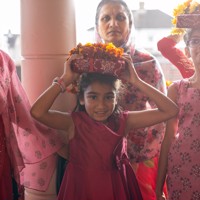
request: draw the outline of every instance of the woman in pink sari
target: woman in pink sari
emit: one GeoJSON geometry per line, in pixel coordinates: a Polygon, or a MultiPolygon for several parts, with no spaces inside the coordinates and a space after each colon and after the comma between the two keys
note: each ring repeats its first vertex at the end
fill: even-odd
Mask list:
{"type": "Polygon", "coordinates": [[[0,124],[0,200],[13,200],[12,191],[13,191],[12,184],[12,177],[17,182],[18,186],[19,200],[24,199],[23,191],[23,186],[43,192],[47,190],[56,166],[57,155],[56,153],[63,145],[58,136],[56,131],[40,124],[33,119],[30,114],[30,103],[17,75],[15,65],[11,58],[4,52],[0,49],[0,124]]]}

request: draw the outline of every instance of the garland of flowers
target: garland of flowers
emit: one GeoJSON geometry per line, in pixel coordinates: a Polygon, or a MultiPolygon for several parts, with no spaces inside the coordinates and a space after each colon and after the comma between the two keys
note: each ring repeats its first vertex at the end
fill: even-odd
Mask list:
{"type": "MultiPolygon", "coordinates": [[[[198,12],[199,12],[200,8],[200,3],[196,0],[188,0],[184,2],[181,4],[177,4],[179,5],[175,8],[174,8],[173,12],[173,16],[172,23],[175,27],[177,23],[177,16],[181,15],[182,14],[194,14],[198,12]]],[[[185,33],[185,29],[183,28],[178,28],[174,27],[173,29],[172,27],[171,34],[175,35],[176,34],[181,34],[185,33]]]]}
{"type": "Polygon", "coordinates": [[[87,43],[84,45],[83,46],[80,42],[77,46],[70,51],[70,55],[75,54],[81,54],[86,58],[90,57],[98,59],[98,58],[102,59],[116,60],[121,57],[124,52],[123,48],[119,48],[115,47],[112,43],[102,44],[104,43],[87,43]]]}
{"type": "MultiPolygon", "coordinates": [[[[119,48],[114,45],[111,43],[103,44],[105,43],[87,43],[84,45],[83,46],[80,42],[77,46],[69,51],[69,55],[75,54],[79,54],[83,55],[84,58],[104,59],[112,60],[114,61],[122,57],[123,53],[124,53],[124,49],[119,47],[119,48]]],[[[78,91],[78,83],[76,80],[75,82],[69,85],[66,89],[68,92],[76,94],[78,91]]]]}

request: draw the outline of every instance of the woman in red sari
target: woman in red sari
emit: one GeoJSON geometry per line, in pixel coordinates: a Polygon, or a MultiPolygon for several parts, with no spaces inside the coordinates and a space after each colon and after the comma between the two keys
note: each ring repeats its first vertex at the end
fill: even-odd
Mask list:
{"type": "MultiPolygon", "coordinates": [[[[99,4],[96,11],[95,28],[95,41],[106,43],[112,42],[115,46],[123,48],[125,53],[130,54],[135,68],[140,78],[151,85],[164,93],[166,92],[166,88],[164,76],[160,65],[155,57],[148,52],[139,50],[135,48],[134,25],[132,14],[125,1],[121,0],[102,0],[99,4]]],[[[163,123],[146,128],[134,130],[128,137],[128,152],[132,165],[135,170],[136,175],[144,200],[155,200],[156,198],[155,191],[158,159],[160,148],[164,133],[164,124],[163,123]]],[[[127,85],[127,91],[121,104],[125,110],[142,110],[155,107],[155,103],[148,98],[145,94],[141,92],[133,86],[127,85]]]]}

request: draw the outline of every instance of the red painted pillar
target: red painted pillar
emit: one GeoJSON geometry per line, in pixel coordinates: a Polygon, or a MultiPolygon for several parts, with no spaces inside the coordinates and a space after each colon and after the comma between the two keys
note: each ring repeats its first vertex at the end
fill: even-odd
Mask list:
{"type": "MultiPolygon", "coordinates": [[[[21,44],[22,66],[22,83],[32,104],[36,99],[52,82],[55,77],[61,75],[63,71],[64,62],[66,58],[68,51],[76,45],[76,37],[74,4],[73,0],[21,0],[21,44]]],[[[73,95],[63,94],[58,97],[55,107],[59,109],[71,109],[72,107],[71,103],[74,104],[73,95]]]]}

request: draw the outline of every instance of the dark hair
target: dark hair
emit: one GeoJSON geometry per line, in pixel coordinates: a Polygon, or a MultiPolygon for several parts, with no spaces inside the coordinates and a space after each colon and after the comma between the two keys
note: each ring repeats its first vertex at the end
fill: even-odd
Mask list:
{"type": "Polygon", "coordinates": [[[185,30],[187,31],[186,32],[183,38],[186,45],[187,47],[188,45],[188,43],[191,38],[193,32],[197,30],[199,30],[200,32],[200,28],[189,28],[185,30]]]}
{"type": "MultiPolygon", "coordinates": [[[[85,111],[85,107],[79,103],[79,99],[83,98],[85,90],[88,89],[86,88],[92,84],[92,83],[97,82],[109,85],[111,85],[114,89],[118,95],[117,98],[120,98],[120,94],[119,96],[121,89],[121,85],[122,87],[121,81],[114,76],[109,74],[104,74],[93,72],[95,73],[83,73],[81,76],[79,83],[79,89],[77,102],[77,106],[75,110],[78,111],[85,111]]],[[[118,105],[116,105],[115,109],[113,114],[118,114],[120,111],[121,113],[121,107],[118,105]]]]}
{"type": "Polygon", "coordinates": [[[98,26],[98,23],[100,11],[103,6],[109,3],[115,3],[120,4],[124,7],[129,19],[129,26],[131,27],[133,23],[133,18],[132,13],[128,6],[124,0],[101,0],[101,1],[98,5],[96,11],[95,21],[95,25],[98,26]]]}

